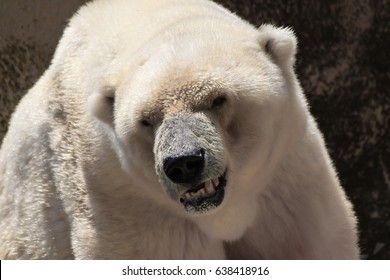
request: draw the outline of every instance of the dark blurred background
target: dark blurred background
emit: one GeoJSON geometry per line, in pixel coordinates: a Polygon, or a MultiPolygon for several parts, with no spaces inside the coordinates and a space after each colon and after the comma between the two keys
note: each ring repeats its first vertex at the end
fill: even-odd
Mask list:
{"type": "MultiPolygon", "coordinates": [[[[363,259],[390,259],[390,59],[390,0],[376,0],[284,1],[262,0],[217,0],[221,4],[258,27],[263,23],[273,23],[279,26],[290,26],[295,30],[299,43],[296,70],[310,104],[312,113],[317,120],[326,140],[329,151],[337,169],[343,186],[354,205],[359,219],[360,243],[363,259]]],[[[9,117],[18,101],[42,74],[47,67],[63,30],[70,17],[85,0],[0,0],[0,140],[6,131],[9,117]]]]}

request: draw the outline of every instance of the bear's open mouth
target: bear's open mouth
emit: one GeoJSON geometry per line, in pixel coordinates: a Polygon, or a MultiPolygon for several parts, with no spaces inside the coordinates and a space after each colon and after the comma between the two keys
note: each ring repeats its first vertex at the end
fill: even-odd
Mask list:
{"type": "Polygon", "coordinates": [[[180,201],[184,206],[187,212],[195,213],[196,212],[206,212],[217,207],[222,203],[224,196],[224,189],[226,186],[226,171],[223,175],[209,179],[205,181],[196,187],[186,192],[181,196],[180,201]]]}

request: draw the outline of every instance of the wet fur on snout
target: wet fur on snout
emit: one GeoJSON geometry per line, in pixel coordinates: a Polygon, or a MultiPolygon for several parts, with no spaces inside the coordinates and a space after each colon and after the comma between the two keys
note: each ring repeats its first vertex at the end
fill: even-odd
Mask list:
{"type": "Polygon", "coordinates": [[[188,113],[182,112],[165,119],[159,127],[156,133],[156,139],[154,149],[156,169],[158,175],[162,186],[165,192],[174,200],[179,201],[181,195],[185,192],[195,187],[208,178],[219,176],[226,170],[227,164],[224,153],[224,145],[217,127],[213,123],[209,117],[204,113],[188,113]],[[167,177],[164,171],[163,165],[167,158],[185,155],[195,150],[200,150],[204,150],[205,158],[205,165],[202,173],[190,184],[176,184],[167,177]]]}

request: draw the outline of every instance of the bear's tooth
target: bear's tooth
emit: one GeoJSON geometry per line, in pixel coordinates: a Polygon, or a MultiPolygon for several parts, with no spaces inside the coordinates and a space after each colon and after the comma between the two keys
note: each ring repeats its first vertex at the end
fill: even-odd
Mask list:
{"type": "Polygon", "coordinates": [[[207,194],[213,194],[215,190],[215,189],[211,180],[208,180],[205,184],[205,189],[207,194]]]}
{"type": "Polygon", "coordinates": [[[192,197],[192,196],[191,192],[187,192],[186,194],[185,192],[185,196],[187,200],[191,199],[192,197]]]}
{"type": "Polygon", "coordinates": [[[219,181],[218,177],[213,178],[212,180],[214,187],[217,187],[219,185],[219,181]]]}
{"type": "Polygon", "coordinates": [[[206,193],[206,192],[205,188],[202,188],[198,191],[200,195],[205,195],[206,193]]]}
{"type": "Polygon", "coordinates": [[[200,195],[200,190],[202,189],[197,190],[197,191],[192,193],[193,197],[199,197],[200,195]]]}

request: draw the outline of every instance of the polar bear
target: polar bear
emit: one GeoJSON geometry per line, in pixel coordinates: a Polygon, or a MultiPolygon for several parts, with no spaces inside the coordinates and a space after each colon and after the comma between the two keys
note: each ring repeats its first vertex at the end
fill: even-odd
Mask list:
{"type": "Polygon", "coordinates": [[[351,205],[340,185],[320,133],[310,113],[294,71],[296,39],[291,29],[266,25],[256,28],[209,0],[98,0],[83,6],[71,20],[58,46],[50,67],[22,100],[14,113],[0,153],[0,257],[12,259],[302,259],[359,259],[356,219],[351,205]]]}

